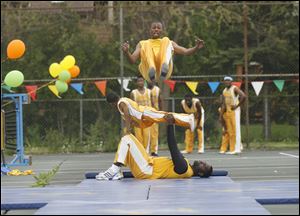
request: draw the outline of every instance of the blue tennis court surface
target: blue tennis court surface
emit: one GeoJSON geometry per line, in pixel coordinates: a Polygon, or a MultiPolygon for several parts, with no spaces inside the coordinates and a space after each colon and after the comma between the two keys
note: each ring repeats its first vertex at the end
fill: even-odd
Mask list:
{"type": "Polygon", "coordinates": [[[174,179],[148,180],[126,179],[118,181],[98,181],[94,179],[85,179],[80,184],[73,186],[58,186],[42,188],[21,188],[12,189],[1,188],[1,209],[5,208],[5,204],[10,204],[12,209],[21,204],[30,204],[33,209],[35,204],[39,210],[35,213],[38,215],[53,214],[250,214],[258,214],[265,215],[270,214],[267,210],[256,201],[256,199],[299,199],[299,183],[297,180],[289,181],[265,181],[253,182],[252,181],[235,183],[230,177],[222,176],[205,179],[194,178],[190,179],[174,179]],[[40,205],[47,202],[47,205],[40,205]]]}

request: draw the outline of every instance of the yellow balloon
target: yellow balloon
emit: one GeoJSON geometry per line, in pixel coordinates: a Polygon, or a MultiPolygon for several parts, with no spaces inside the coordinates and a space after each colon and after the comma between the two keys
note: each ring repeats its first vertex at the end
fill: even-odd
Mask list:
{"type": "Polygon", "coordinates": [[[59,75],[62,70],[63,72],[63,69],[60,64],[56,63],[52,63],[49,68],[50,75],[54,78],[55,78],[59,75]]]}
{"type": "Polygon", "coordinates": [[[74,57],[71,55],[69,55],[65,57],[60,63],[60,64],[63,68],[67,70],[74,66],[76,62],[74,57]]]}

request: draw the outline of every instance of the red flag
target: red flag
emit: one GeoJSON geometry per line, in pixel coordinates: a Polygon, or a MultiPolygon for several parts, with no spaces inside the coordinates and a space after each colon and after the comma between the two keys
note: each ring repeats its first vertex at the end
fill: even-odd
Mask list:
{"type": "Polygon", "coordinates": [[[29,85],[25,86],[25,87],[28,93],[33,101],[37,99],[36,91],[38,87],[39,86],[33,85],[29,85]]]}
{"type": "Polygon", "coordinates": [[[173,92],[175,87],[176,81],[172,80],[164,80],[164,84],[165,83],[170,87],[171,91],[172,92],[173,92]]]}
{"type": "Polygon", "coordinates": [[[107,81],[105,80],[103,81],[96,81],[95,84],[96,86],[101,92],[105,97],[106,93],[106,87],[107,81]]]}
{"type": "Polygon", "coordinates": [[[239,89],[241,87],[242,83],[243,82],[232,82],[232,85],[234,85],[238,87],[239,89]]]}

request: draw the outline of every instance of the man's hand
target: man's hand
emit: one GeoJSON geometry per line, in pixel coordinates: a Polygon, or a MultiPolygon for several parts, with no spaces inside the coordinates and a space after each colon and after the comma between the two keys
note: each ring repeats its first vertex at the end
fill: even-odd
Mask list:
{"type": "Polygon", "coordinates": [[[233,105],[231,106],[231,110],[236,110],[238,107],[239,106],[233,105]]]}
{"type": "Polygon", "coordinates": [[[201,39],[197,37],[196,38],[195,40],[197,49],[200,49],[204,47],[204,41],[201,39]]]}
{"type": "Polygon", "coordinates": [[[170,124],[174,124],[175,122],[174,116],[171,114],[166,114],[164,117],[165,120],[166,118],[167,123],[170,124]]]}
{"type": "Polygon", "coordinates": [[[223,136],[227,134],[227,130],[223,130],[222,133],[223,136]]]}
{"type": "Polygon", "coordinates": [[[129,51],[129,42],[127,41],[121,46],[124,53],[128,53],[129,51]]]}
{"type": "Polygon", "coordinates": [[[197,128],[201,130],[202,132],[202,126],[200,125],[199,124],[197,128]]]}

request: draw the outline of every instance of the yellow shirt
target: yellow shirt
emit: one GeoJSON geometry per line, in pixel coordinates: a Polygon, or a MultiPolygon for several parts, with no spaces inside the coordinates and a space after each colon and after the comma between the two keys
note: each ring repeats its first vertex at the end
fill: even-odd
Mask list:
{"type": "Polygon", "coordinates": [[[137,89],[133,90],[132,92],[134,99],[135,103],[136,101],[138,105],[147,106],[151,107],[152,106],[151,99],[151,90],[147,88],[144,88],[144,92],[143,94],[137,89]]]}
{"type": "MultiPolygon", "coordinates": [[[[160,38],[156,39],[152,39],[144,40],[140,41],[141,48],[142,47],[146,46],[145,45],[145,43],[149,43],[152,49],[155,56],[156,57],[158,57],[158,55],[160,51],[162,40],[163,39],[160,38]]],[[[170,40],[169,37],[168,39],[170,40]]],[[[167,38],[166,36],[165,38],[167,38]]]]}
{"type": "Polygon", "coordinates": [[[192,106],[190,107],[188,107],[184,99],[183,101],[182,99],[181,103],[184,110],[187,114],[193,114],[197,113],[197,109],[196,105],[198,101],[199,102],[201,106],[200,100],[196,98],[193,98],[192,101],[192,106]]]}
{"type": "Polygon", "coordinates": [[[225,88],[223,91],[223,95],[225,100],[226,112],[230,112],[232,111],[231,106],[233,105],[237,105],[239,103],[238,96],[235,95],[234,89],[238,87],[235,86],[233,85],[229,88],[225,88]]]}
{"type": "Polygon", "coordinates": [[[156,86],[154,86],[151,90],[151,95],[153,99],[154,104],[154,108],[158,110],[159,110],[159,100],[160,88],[156,86]]]}
{"type": "Polygon", "coordinates": [[[177,174],[174,170],[174,166],[173,162],[170,158],[164,157],[149,157],[152,159],[153,163],[152,167],[153,167],[152,175],[143,174],[138,168],[136,170],[135,166],[131,167],[131,171],[135,178],[142,179],[158,179],[185,178],[189,178],[193,176],[193,171],[187,159],[185,159],[188,164],[188,168],[186,172],[182,174],[177,174]]]}

